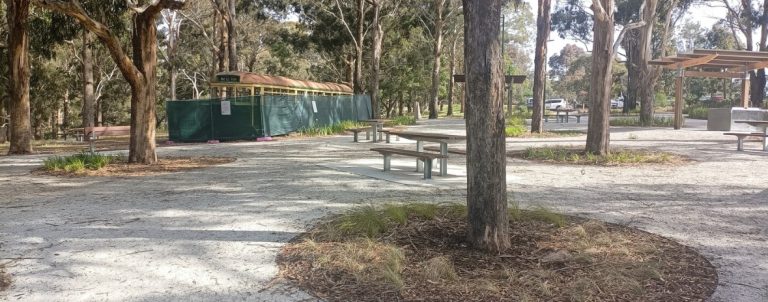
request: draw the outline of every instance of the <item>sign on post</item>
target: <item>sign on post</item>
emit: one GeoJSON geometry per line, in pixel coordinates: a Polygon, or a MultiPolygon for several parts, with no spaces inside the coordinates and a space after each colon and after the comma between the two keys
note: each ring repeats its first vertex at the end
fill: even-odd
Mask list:
{"type": "Polygon", "coordinates": [[[221,115],[227,115],[227,116],[231,115],[231,105],[230,101],[221,101],[221,115]]]}

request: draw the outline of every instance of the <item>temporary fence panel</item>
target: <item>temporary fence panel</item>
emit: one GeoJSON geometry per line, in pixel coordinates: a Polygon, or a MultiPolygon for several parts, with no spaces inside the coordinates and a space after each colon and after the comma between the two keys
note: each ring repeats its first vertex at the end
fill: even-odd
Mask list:
{"type": "Polygon", "coordinates": [[[169,101],[166,106],[168,115],[169,137],[171,141],[185,141],[230,140],[253,139],[258,137],[284,135],[305,128],[331,125],[346,120],[362,120],[370,118],[371,109],[369,96],[313,96],[291,95],[267,95],[231,98],[181,101],[169,101]]]}

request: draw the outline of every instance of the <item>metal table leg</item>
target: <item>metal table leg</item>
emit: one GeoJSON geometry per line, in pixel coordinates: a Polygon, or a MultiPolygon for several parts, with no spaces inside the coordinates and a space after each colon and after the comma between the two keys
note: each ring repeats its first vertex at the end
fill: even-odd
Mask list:
{"type": "Polygon", "coordinates": [[[377,142],[377,141],[378,123],[373,123],[371,124],[372,132],[372,142],[377,142]]]}

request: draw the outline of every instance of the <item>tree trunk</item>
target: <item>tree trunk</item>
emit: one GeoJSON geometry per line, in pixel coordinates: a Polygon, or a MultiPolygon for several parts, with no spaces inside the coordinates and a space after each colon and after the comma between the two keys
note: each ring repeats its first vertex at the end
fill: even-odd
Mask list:
{"type": "Polygon", "coordinates": [[[639,39],[640,52],[637,54],[638,70],[639,68],[638,79],[638,98],[641,105],[640,122],[641,126],[648,127],[652,126],[655,106],[654,101],[655,81],[652,68],[648,63],[652,58],[652,35],[655,22],[655,16],[658,0],[645,0],[645,8],[642,14],[642,20],[646,22],[646,25],[638,29],[640,34],[639,39]]]}
{"type": "MultiPolygon", "coordinates": [[[[83,99],[81,115],[82,119],[82,128],[95,127],[94,116],[95,118],[95,102],[94,85],[93,62],[93,58],[91,46],[92,38],[90,32],[84,30],[83,35],[82,64],[83,72],[83,99]]],[[[90,137],[86,136],[84,138],[85,141],[90,140],[90,137]]]]}
{"type": "Polygon", "coordinates": [[[541,0],[539,4],[537,18],[537,30],[536,45],[534,63],[533,103],[533,109],[531,125],[531,132],[539,133],[543,132],[543,123],[544,105],[546,78],[547,42],[549,38],[551,21],[551,0],[541,0]]]}
{"type": "Polygon", "coordinates": [[[371,95],[371,103],[373,110],[373,118],[380,118],[379,81],[380,83],[380,62],[382,51],[382,46],[383,36],[382,27],[380,21],[380,1],[372,1],[373,10],[373,14],[372,55],[371,95]]]}
{"type": "Polygon", "coordinates": [[[439,88],[440,84],[440,73],[443,32],[443,11],[445,0],[434,0],[435,10],[435,21],[433,35],[435,40],[433,46],[433,57],[432,80],[432,84],[430,92],[429,111],[429,119],[438,119],[439,88]]]}
{"type": "Polygon", "coordinates": [[[219,36],[219,41],[218,64],[218,72],[223,72],[229,70],[228,65],[228,34],[226,24],[223,17],[219,14],[218,30],[219,36]]]}
{"type": "Polygon", "coordinates": [[[69,102],[70,104],[69,95],[69,89],[66,89],[64,95],[62,121],[62,130],[64,133],[66,139],[66,135],[70,125],[69,116],[69,102]]]}
{"type": "Polygon", "coordinates": [[[403,97],[403,93],[404,92],[400,91],[398,93],[398,102],[397,107],[398,105],[398,111],[397,115],[399,116],[403,116],[404,106],[403,97]]]}
{"type": "Polygon", "coordinates": [[[355,61],[353,84],[353,90],[355,94],[362,94],[364,90],[363,85],[363,77],[362,73],[363,65],[363,40],[365,33],[364,19],[365,17],[365,10],[364,6],[365,0],[357,0],[357,26],[356,30],[355,61]]]}
{"type": "Polygon", "coordinates": [[[239,67],[238,66],[237,41],[237,31],[236,4],[236,0],[228,0],[227,5],[228,13],[229,17],[227,20],[227,31],[228,35],[227,40],[229,63],[229,71],[237,71],[239,67]]]}
{"type": "Polygon", "coordinates": [[[448,99],[447,103],[448,107],[447,112],[447,116],[453,116],[453,108],[454,88],[455,84],[454,83],[453,76],[456,70],[455,62],[456,58],[456,50],[458,38],[456,36],[452,43],[451,50],[449,67],[450,71],[448,89],[448,99]]]}
{"type": "Polygon", "coordinates": [[[156,91],[154,83],[156,83],[157,46],[156,15],[144,12],[134,16],[133,24],[134,28],[132,40],[133,50],[133,62],[143,79],[138,80],[132,90],[131,103],[132,120],[131,125],[131,142],[129,150],[129,162],[136,163],[151,164],[157,161],[155,149],[155,134],[156,120],[155,111],[156,91]]]}
{"type": "Polygon", "coordinates": [[[509,228],[507,205],[506,178],[505,123],[503,108],[504,80],[501,61],[500,43],[498,38],[500,34],[501,0],[464,0],[466,83],[468,101],[466,111],[467,153],[467,171],[468,185],[467,198],[469,227],[467,231],[468,242],[474,247],[499,254],[510,247],[509,228]]]}
{"type": "Polygon", "coordinates": [[[9,79],[8,92],[10,100],[9,108],[10,122],[10,141],[9,154],[29,154],[33,153],[32,144],[32,135],[30,115],[30,94],[29,90],[30,80],[29,41],[28,29],[29,9],[30,0],[6,0],[6,9],[8,29],[8,59],[9,79]]]}
{"type": "Polygon", "coordinates": [[[610,138],[609,128],[610,108],[610,98],[612,79],[612,66],[614,57],[613,46],[614,41],[613,0],[593,0],[593,7],[597,4],[602,6],[605,12],[595,12],[594,16],[593,37],[593,54],[591,68],[592,72],[590,82],[590,105],[588,131],[585,151],[600,155],[608,154],[610,138]]]}

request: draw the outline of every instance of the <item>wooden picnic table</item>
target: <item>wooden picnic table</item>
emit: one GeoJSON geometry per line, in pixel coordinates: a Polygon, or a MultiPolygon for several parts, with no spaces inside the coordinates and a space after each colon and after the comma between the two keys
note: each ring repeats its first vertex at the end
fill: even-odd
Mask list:
{"type": "Polygon", "coordinates": [[[752,120],[737,120],[733,122],[736,123],[741,123],[748,124],[758,129],[763,135],[763,149],[764,151],[768,151],[768,138],[765,136],[768,135],[768,121],[752,120]]]}
{"type": "Polygon", "coordinates": [[[392,120],[386,119],[370,119],[366,120],[362,120],[361,122],[367,123],[371,126],[373,134],[373,142],[375,142],[379,141],[379,131],[383,130],[383,127],[385,123],[390,121],[392,120]]]}
{"type": "MultiPolygon", "coordinates": [[[[440,176],[447,176],[447,166],[448,144],[462,143],[466,143],[466,136],[462,135],[457,135],[437,133],[418,132],[408,131],[393,131],[389,133],[405,139],[417,141],[417,152],[423,152],[423,146],[424,142],[432,142],[440,144],[440,154],[447,157],[440,159],[440,176]]],[[[417,160],[417,171],[420,170],[421,162],[417,160]]]]}

